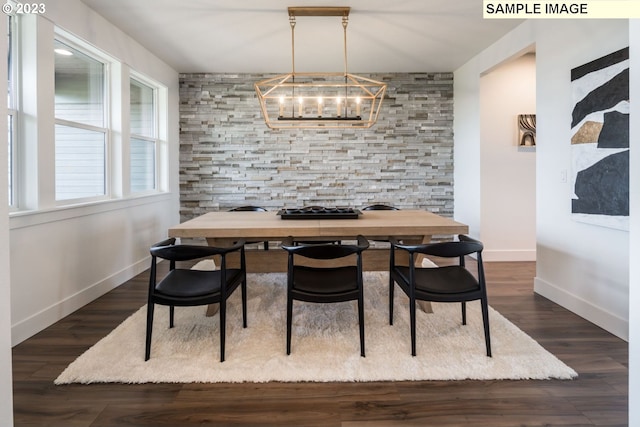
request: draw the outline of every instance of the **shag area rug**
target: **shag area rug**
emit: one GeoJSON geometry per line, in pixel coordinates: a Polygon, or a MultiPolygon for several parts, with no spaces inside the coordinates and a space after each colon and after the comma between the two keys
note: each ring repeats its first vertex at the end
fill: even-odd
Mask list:
{"type": "Polygon", "coordinates": [[[219,362],[219,316],[205,317],[206,307],[176,308],[176,320],[174,329],[168,329],[168,307],[156,306],[151,357],[146,363],[144,353],[146,306],[142,307],[108,335],[71,363],[56,380],[54,384],[115,382],[124,383],[246,382],[324,382],[495,379],[572,379],[578,374],[554,356],[496,311],[490,308],[490,323],[493,358],[486,357],[479,301],[468,303],[467,326],[461,324],[460,303],[433,304],[433,313],[417,312],[417,357],[411,357],[408,299],[400,290],[396,292],[394,325],[390,326],[388,320],[388,272],[365,272],[365,331],[366,357],[360,357],[356,301],[321,305],[294,301],[292,344],[292,353],[287,357],[285,349],[286,319],[286,273],[248,274],[248,328],[242,329],[240,292],[236,291],[228,301],[226,347],[226,362],[219,362]]]}

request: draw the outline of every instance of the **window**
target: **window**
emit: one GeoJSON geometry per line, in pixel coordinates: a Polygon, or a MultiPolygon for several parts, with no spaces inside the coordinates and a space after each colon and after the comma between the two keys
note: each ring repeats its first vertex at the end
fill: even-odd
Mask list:
{"type": "Polygon", "coordinates": [[[154,190],[156,189],[156,158],[158,131],[157,88],[152,87],[133,77],[130,81],[130,170],[131,180],[130,184],[132,193],[154,190]]]}
{"type": "Polygon", "coordinates": [[[71,212],[77,208],[82,211],[84,204],[147,196],[168,191],[168,88],[161,83],[134,70],[110,54],[62,29],[53,27],[52,38],[32,37],[42,22],[19,15],[5,16],[0,19],[8,19],[7,50],[8,164],[8,200],[10,212],[16,217],[47,212],[58,207],[71,212]],[[34,85],[28,83],[43,74],[52,76],[53,89],[48,84],[34,85]],[[42,61],[44,49],[53,53],[50,61],[42,61]],[[22,33],[27,37],[15,42],[22,33]]]}
{"type": "Polygon", "coordinates": [[[8,178],[8,204],[10,208],[15,208],[17,204],[16,195],[16,158],[17,154],[16,140],[17,117],[16,88],[16,54],[14,34],[16,34],[15,27],[16,16],[7,15],[7,50],[8,54],[7,59],[8,83],[7,90],[8,96],[7,100],[8,114],[8,178]]]}
{"type": "Polygon", "coordinates": [[[96,199],[107,195],[108,129],[106,125],[106,62],[92,56],[56,39],[54,43],[55,60],[55,201],[63,201],[73,199],[96,199]]]}

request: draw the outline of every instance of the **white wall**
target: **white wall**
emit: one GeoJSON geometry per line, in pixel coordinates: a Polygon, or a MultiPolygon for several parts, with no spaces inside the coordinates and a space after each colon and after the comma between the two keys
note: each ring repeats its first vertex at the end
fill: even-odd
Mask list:
{"type": "MultiPolygon", "coordinates": [[[[12,341],[15,345],[149,267],[148,247],[166,236],[167,228],[179,222],[178,165],[178,106],[178,73],[156,58],[134,41],[77,0],[47,3],[47,16],[29,17],[32,28],[38,32],[31,45],[35,51],[30,61],[37,64],[37,75],[32,67],[24,69],[24,76],[36,77],[34,87],[38,101],[28,119],[36,123],[31,141],[36,141],[41,162],[28,184],[40,194],[37,212],[12,214],[9,224],[9,234],[11,257],[11,307],[12,341]],[[62,28],[121,61],[123,65],[112,70],[120,75],[128,89],[128,70],[135,70],[159,82],[168,88],[168,134],[163,137],[169,160],[167,175],[162,185],[170,192],[142,197],[124,197],[109,202],[76,207],[58,208],[53,200],[51,152],[44,151],[54,146],[52,99],[53,91],[53,47],[54,25],[62,28]]],[[[128,118],[113,117],[114,121],[128,127],[128,118]]],[[[127,148],[115,149],[113,155],[121,155],[127,148]]],[[[116,91],[114,98],[119,99],[126,95],[116,91]]],[[[35,200],[29,200],[31,207],[35,200]]]]}
{"type": "Polygon", "coordinates": [[[569,183],[561,181],[561,177],[571,164],[569,119],[572,111],[572,97],[569,70],[629,45],[627,21],[606,20],[550,21],[538,22],[536,42],[537,58],[538,103],[537,194],[537,223],[538,261],[534,288],[536,292],[556,302],[622,338],[628,339],[629,255],[629,232],[582,223],[572,220],[570,213],[570,199],[572,192],[569,183]]]}
{"type": "MultiPolygon", "coordinates": [[[[481,76],[489,72],[505,62],[521,56],[535,44],[533,21],[527,21],[503,38],[454,72],[454,195],[454,218],[469,225],[470,235],[481,238],[482,200],[484,196],[481,186],[483,179],[481,168],[481,105],[481,76]]],[[[502,248],[494,248],[495,252],[502,248]]]]}
{"type": "Polygon", "coordinates": [[[481,181],[480,238],[485,246],[484,259],[488,261],[532,261],[536,259],[536,194],[535,190],[536,170],[536,155],[534,151],[519,151],[517,118],[518,114],[536,114],[536,73],[535,54],[527,53],[500,65],[481,77],[480,82],[480,120],[481,142],[480,165],[481,181]]]}
{"type": "Polygon", "coordinates": [[[537,116],[536,197],[537,268],[534,290],[618,336],[626,339],[628,335],[629,259],[629,240],[627,232],[575,222],[570,217],[570,184],[561,182],[561,172],[570,168],[570,126],[571,108],[570,69],[624,47],[629,43],[627,21],[585,20],[533,20],[525,22],[456,71],[454,76],[455,190],[455,218],[470,225],[472,235],[482,235],[481,201],[484,196],[479,187],[484,177],[475,160],[480,157],[480,76],[506,60],[518,56],[530,46],[536,45],[536,112],[537,116]]]}
{"type": "MultiPolygon", "coordinates": [[[[629,426],[640,426],[640,309],[640,263],[632,262],[630,266],[629,301],[630,312],[629,319],[629,426]]],[[[630,120],[630,207],[631,211],[630,226],[630,259],[635,260],[640,259],[640,133],[640,120],[630,120]]],[[[640,20],[630,20],[629,30],[630,50],[630,70],[640,70],[640,20]]],[[[630,83],[630,100],[640,100],[640,80],[632,79],[630,83]]],[[[640,102],[630,102],[631,117],[640,117],[640,102]]]]}
{"type": "Polygon", "coordinates": [[[481,194],[480,151],[481,146],[480,131],[480,71],[477,60],[473,60],[454,72],[454,218],[459,221],[469,226],[469,235],[476,238],[480,238],[481,209],[481,194]]]}

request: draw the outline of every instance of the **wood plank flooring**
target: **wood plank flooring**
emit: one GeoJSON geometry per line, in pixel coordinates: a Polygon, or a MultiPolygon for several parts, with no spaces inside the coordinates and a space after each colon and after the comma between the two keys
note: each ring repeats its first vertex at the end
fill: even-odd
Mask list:
{"type": "Polygon", "coordinates": [[[579,373],[579,378],[571,381],[495,381],[351,383],[182,384],[154,384],[140,385],[106,384],[54,386],[53,381],[67,365],[146,302],[147,273],[142,274],[26,341],[13,348],[14,402],[15,426],[184,426],[197,425],[220,426],[338,426],[346,427],[399,426],[626,426],[628,415],[628,344],[623,341],[532,292],[535,264],[523,262],[486,264],[490,303],[496,309],[579,373]]]}

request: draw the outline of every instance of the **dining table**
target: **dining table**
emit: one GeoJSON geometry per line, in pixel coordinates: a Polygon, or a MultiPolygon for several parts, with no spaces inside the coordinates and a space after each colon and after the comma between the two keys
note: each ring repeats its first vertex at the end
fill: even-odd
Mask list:
{"type": "MultiPolygon", "coordinates": [[[[468,226],[453,219],[420,209],[405,209],[401,210],[387,210],[357,211],[357,215],[350,218],[323,218],[315,214],[308,218],[289,218],[280,211],[212,211],[193,218],[169,228],[168,236],[183,239],[205,239],[210,246],[227,246],[240,239],[253,242],[267,241],[278,242],[290,237],[297,241],[346,241],[355,239],[361,235],[374,242],[383,242],[393,237],[407,244],[430,243],[434,236],[449,236],[468,233],[468,226]]],[[[247,272],[287,272],[286,251],[272,247],[268,250],[258,249],[246,251],[247,272]]],[[[389,245],[372,245],[373,247],[363,253],[363,265],[365,270],[389,270],[389,245]]],[[[415,261],[417,266],[422,265],[424,257],[420,256],[415,261]]],[[[422,309],[430,312],[430,306],[426,305],[422,309]]]]}
{"type": "Polygon", "coordinates": [[[378,210],[358,212],[357,218],[322,218],[315,216],[310,219],[300,218],[284,220],[282,215],[275,211],[258,212],[254,211],[218,211],[206,213],[169,228],[168,233],[169,237],[184,238],[204,238],[211,245],[227,244],[239,239],[250,241],[280,241],[291,236],[294,240],[317,241],[354,239],[360,234],[370,240],[388,240],[391,236],[399,240],[426,243],[430,242],[433,235],[451,235],[468,233],[468,226],[453,219],[420,209],[408,209],[404,210],[378,210]]]}

